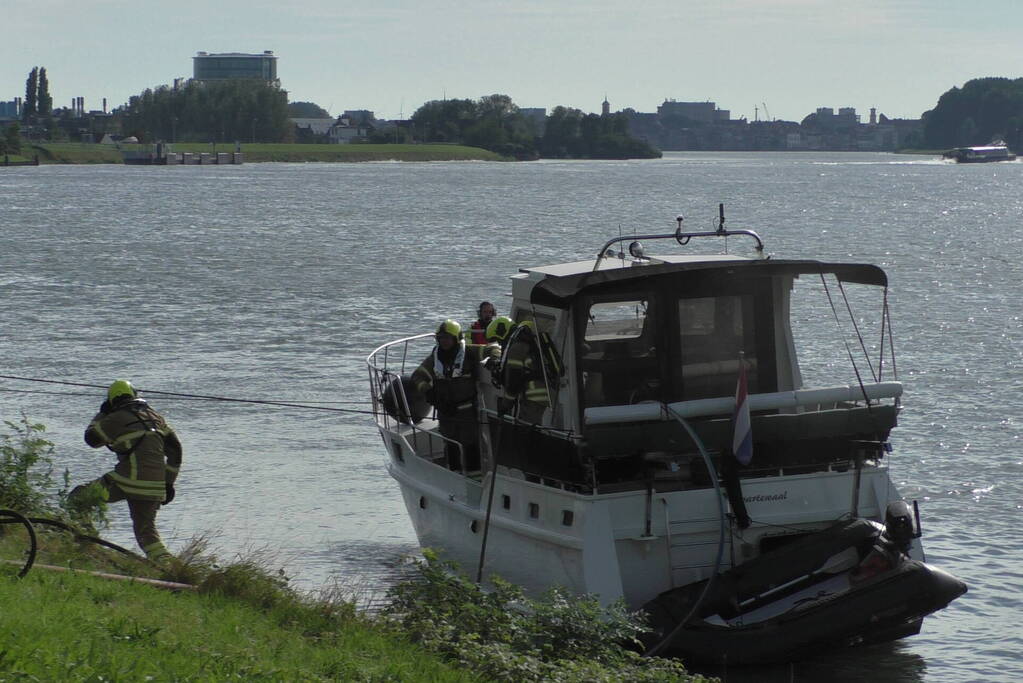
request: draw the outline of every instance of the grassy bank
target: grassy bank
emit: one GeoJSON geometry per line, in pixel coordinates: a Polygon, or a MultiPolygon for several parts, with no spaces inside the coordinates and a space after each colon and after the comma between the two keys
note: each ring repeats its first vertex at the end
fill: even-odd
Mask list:
{"type": "MultiPolygon", "coordinates": [[[[245,163],[276,162],[359,162],[382,161],[501,161],[504,157],[484,149],[455,145],[427,144],[420,145],[402,144],[357,144],[341,145],[256,143],[241,145],[245,163]]],[[[10,155],[10,161],[30,160],[37,154],[41,164],[122,164],[121,152],[111,145],[72,143],[24,143],[20,155],[10,155]]],[[[170,146],[176,152],[231,152],[236,150],[235,144],[176,143],[170,146]]],[[[122,145],[125,150],[143,149],[147,151],[154,148],[149,145],[122,145]]]]}
{"type": "Polygon", "coordinates": [[[576,683],[619,680],[682,683],[709,680],[688,674],[679,662],[655,658],[645,659],[618,644],[634,639],[640,628],[622,608],[601,608],[593,599],[575,600],[558,591],[539,601],[526,598],[518,588],[499,581],[487,592],[432,558],[419,564],[419,575],[393,589],[381,614],[363,614],[339,591],[304,597],[290,589],[285,578],[262,562],[245,560],[224,567],[194,548],[187,548],[169,568],[160,569],[143,560],[75,540],[68,532],[37,526],[41,557],[23,579],[15,578],[29,538],[21,525],[0,524],[0,680],[125,681],[556,681],[576,683]],[[195,588],[172,591],[137,582],[117,581],[92,575],[89,570],[191,583],[195,588]],[[41,563],[75,569],[57,573],[41,563]]]}
{"type": "Polygon", "coordinates": [[[37,521],[28,526],[16,515],[0,512],[0,683],[17,680],[104,681],[484,681],[589,683],[593,681],[695,682],[678,661],[641,657],[635,650],[646,627],[620,603],[605,607],[592,597],[576,597],[556,588],[538,599],[525,596],[521,589],[493,577],[490,590],[482,588],[430,553],[414,565],[415,575],[393,587],[379,612],[371,615],[357,610],[351,594],[334,589],[312,596],[295,592],[282,570],[273,571],[272,559],[247,558],[227,565],[206,552],[206,543],[196,539],[159,567],[131,552],[98,544],[95,532],[112,513],[99,489],[68,495],[69,475],[65,470],[63,488],[53,480],[54,452],[43,426],[23,417],[20,423],[5,421],[9,433],[0,432],[0,510],[16,510],[37,521]],[[177,582],[176,593],[144,583],[96,577],[94,571],[177,582]],[[36,564],[20,580],[17,573],[30,561],[33,536],[39,549],[36,564]]]}
{"type": "Polygon", "coordinates": [[[120,681],[225,680],[264,681],[391,680],[472,681],[478,679],[392,633],[387,633],[353,612],[324,606],[320,611],[284,604],[265,609],[221,591],[174,593],[142,585],[117,583],[90,576],[33,570],[25,579],[0,578],[0,680],[120,681]]]}

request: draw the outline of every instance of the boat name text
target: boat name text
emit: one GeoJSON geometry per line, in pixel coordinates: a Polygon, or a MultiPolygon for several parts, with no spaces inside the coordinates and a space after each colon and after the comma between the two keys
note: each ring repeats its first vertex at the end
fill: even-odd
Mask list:
{"type": "Polygon", "coordinates": [[[787,490],[781,493],[771,494],[762,494],[746,496],[743,499],[745,503],[782,501],[787,499],[787,490]]]}

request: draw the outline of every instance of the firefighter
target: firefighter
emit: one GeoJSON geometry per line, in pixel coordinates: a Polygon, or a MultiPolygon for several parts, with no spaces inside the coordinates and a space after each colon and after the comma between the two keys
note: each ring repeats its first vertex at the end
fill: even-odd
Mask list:
{"type": "Polygon", "coordinates": [[[169,504],[175,497],[175,485],[182,459],[182,446],[176,434],[163,417],[138,396],[138,392],[128,380],[116,380],[109,387],[107,397],[85,431],[84,439],[93,448],[105,446],[117,455],[118,461],[114,469],[88,484],[78,486],[71,492],[70,497],[83,494],[86,490],[98,486],[102,498],[111,502],[127,500],[136,540],[149,559],[160,564],[173,557],[163,543],[154,523],[161,505],[169,504]]]}
{"type": "Polygon", "coordinates": [[[471,324],[466,336],[467,342],[478,345],[484,345],[487,343],[486,334],[489,324],[495,319],[496,310],[493,304],[488,301],[484,301],[479,304],[477,311],[478,319],[471,324]]]}
{"type": "Polygon", "coordinates": [[[486,344],[481,351],[484,365],[494,373],[494,379],[497,380],[496,369],[499,363],[511,332],[515,329],[516,325],[512,319],[506,316],[498,316],[491,321],[486,328],[485,337],[486,344]]]}
{"type": "Polygon", "coordinates": [[[540,422],[545,410],[550,407],[550,389],[556,390],[557,384],[556,379],[561,375],[561,365],[550,338],[546,333],[538,332],[534,322],[527,320],[518,324],[504,341],[500,374],[504,387],[506,402],[517,403],[517,414],[520,419],[530,422],[540,422]],[[553,385],[548,387],[548,381],[553,385]]]}
{"type": "Polygon", "coordinates": [[[449,318],[440,324],[435,334],[436,346],[413,373],[412,378],[415,387],[436,409],[441,435],[460,444],[465,455],[465,463],[459,456],[459,449],[452,442],[445,442],[447,465],[451,470],[470,471],[479,469],[477,402],[477,390],[476,383],[479,376],[480,357],[479,346],[468,344],[462,336],[461,324],[449,318]]]}

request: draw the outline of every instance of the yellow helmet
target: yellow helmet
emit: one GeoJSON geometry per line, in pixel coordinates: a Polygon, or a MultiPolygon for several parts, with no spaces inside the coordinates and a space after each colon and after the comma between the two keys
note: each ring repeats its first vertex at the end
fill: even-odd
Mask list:
{"type": "Polygon", "coordinates": [[[505,340],[514,328],[515,324],[513,320],[506,316],[500,316],[493,319],[486,328],[485,334],[487,342],[499,342],[505,340]]]}
{"type": "Polygon", "coordinates": [[[452,319],[445,319],[439,326],[436,332],[436,336],[447,334],[453,336],[456,340],[460,338],[462,330],[461,325],[456,321],[452,319]]]}
{"type": "Polygon", "coordinates": [[[114,381],[110,386],[108,390],[108,401],[113,404],[116,400],[125,397],[134,398],[138,395],[136,390],[130,381],[118,379],[114,381]]]}

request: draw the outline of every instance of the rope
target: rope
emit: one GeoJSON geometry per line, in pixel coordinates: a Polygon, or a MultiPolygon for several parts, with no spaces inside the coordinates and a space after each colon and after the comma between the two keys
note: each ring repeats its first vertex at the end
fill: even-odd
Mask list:
{"type": "MultiPolygon", "coordinates": [[[[308,403],[296,403],[290,402],[239,398],[152,390],[139,388],[140,393],[181,399],[204,400],[261,405],[266,405],[354,414],[375,415],[372,410],[358,410],[346,408],[338,408],[321,405],[312,405],[308,403]]],[[[93,384],[6,375],[0,375],[0,379],[92,388],[106,389],[106,386],[93,384]]]]}
{"type": "MultiPolygon", "coordinates": [[[[62,396],[72,396],[95,397],[95,393],[91,392],[66,392],[35,390],[24,390],[0,388],[0,393],[32,394],[62,396]]],[[[344,405],[363,405],[368,402],[364,400],[356,401],[303,401],[303,405],[327,404],[344,405]]],[[[168,396],[161,399],[164,400],[199,401],[208,399],[197,398],[168,396]]]]}

